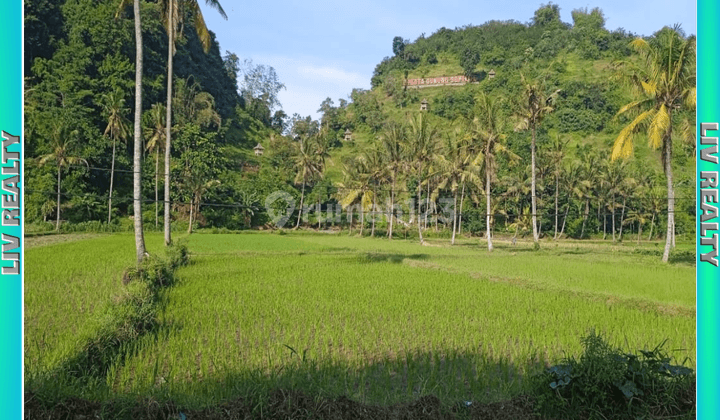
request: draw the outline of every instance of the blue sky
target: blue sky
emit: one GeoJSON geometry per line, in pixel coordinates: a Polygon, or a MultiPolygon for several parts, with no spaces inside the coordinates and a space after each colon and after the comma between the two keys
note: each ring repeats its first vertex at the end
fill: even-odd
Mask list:
{"type": "MultiPolygon", "coordinates": [[[[530,20],[543,1],[504,2],[500,0],[466,1],[445,0],[439,1],[369,1],[357,2],[331,1],[299,1],[243,2],[219,0],[228,16],[228,21],[222,19],[217,12],[199,0],[207,25],[217,36],[222,54],[229,50],[243,59],[252,59],[253,63],[272,66],[286,87],[278,96],[284,110],[288,115],[297,114],[318,118],[317,110],[324,99],[330,97],[337,106],[339,98],[347,99],[353,88],[369,88],[374,67],[385,57],[392,55],[392,40],[396,35],[413,41],[423,33],[429,36],[441,27],[454,28],[470,24],[479,25],[490,20],[514,20],[525,23],[530,20]]],[[[612,30],[619,28],[641,35],[650,35],[664,26],[680,23],[687,34],[696,34],[696,3],[665,0],[613,1],[592,2],[580,1],[558,2],[563,22],[572,23],[571,13],[573,9],[601,7],[606,19],[606,29],[612,30]]]]}

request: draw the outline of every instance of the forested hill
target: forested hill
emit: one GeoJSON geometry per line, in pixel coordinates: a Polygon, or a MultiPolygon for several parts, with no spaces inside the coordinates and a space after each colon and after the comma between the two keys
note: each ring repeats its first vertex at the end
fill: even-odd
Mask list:
{"type": "MultiPolygon", "coordinates": [[[[503,146],[511,155],[498,155],[492,179],[493,212],[504,212],[501,228],[523,230],[518,217],[528,210],[530,198],[530,131],[520,126],[525,90],[530,83],[540,82],[551,109],[536,128],[538,187],[542,231],[552,228],[557,210],[567,216],[567,233],[576,236],[626,229],[658,229],[666,211],[661,200],[665,183],[660,150],[649,147],[643,132],[635,138],[631,159],[610,162],[613,142],[638,114],[617,112],[638,98],[628,71],[644,63],[630,43],[638,36],[621,29],[607,30],[601,9],[574,9],[571,22],[561,22],[558,5],[548,4],[527,12],[529,23],[493,21],[454,29],[442,28],[411,41],[398,36],[387,42],[393,53],[376,65],[369,90],[355,89],[337,104],[329,97],[319,105],[320,120],[275,111],[277,89],[283,85],[271,73],[258,71],[257,88],[239,89],[240,59],[230,52],[222,56],[217,41],[205,55],[188,16],[175,59],[176,97],[174,104],[172,195],[175,221],[187,220],[190,201],[197,207],[200,226],[247,228],[266,224],[265,199],[278,189],[321,206],[357,202],[355,195],[370,188],[357,182],[371,179],[379,203],[390,198],[389,155],[383,141],[394,126],[402,135],[405,167],[397,180],[398,200],[410,198],[415,187],[422,183],[424,196],[441,197],[455,193],[439,174],[413,173],[410,133],[424,98],[428,102],[427,121],[433,134],[430,161],[438,163],[463,136],[479,143],[467,127],[480,114],[481,98],[489,98],[495,105],[503,146]],[[409,79],[463,75],[473,82],[460,86],[406,88],[409,79]],[[367,158],[377,151],[379,170],[370,178],[367,158]],[[251,149],[260,142],[266,154],[256,157],[251,149]],[[203,183],[194,186],[183,183],[190,175],[203,183]],[[610,213],[623,214],[608,226],[610,213]],[[344,141],[346,131],[351,131],[351,141],[344,141]],[[198,191],[202,206],[193,198],[198,191]]],[[[62,5],[46,0],[26,0],[26,175],[28,220],[54,220],[58,166],[38,164],[42,157],[52,156],[64,144],[66,154],[88,162],[61,167],[62,218],[74,222],[101,220],[107,212],[112,142],[107,134],[107,95],[118,90],[125,100],[123,116],[133,115],[134,41],[130,8],[116,19],[118,1],[66,0],[62,5]]],[[[167,38],[156,2],[142,2],[145,69],[143,88],[147,143],[163,122],[153,123],[153,107],[165,102],[167,38]]],[[[694,118],[694,105],[673,104],[673,159],[675,194],[678,199],[677,230],[689,234],[694,230],[694,142],[686,125],[694,118]]],[[[462,210],[468,232],[484,230],[484,185],[468,183],[462,210]]],[[[121,141],[116,174],[117,216],[127,215],[131,190],[129,144],[121,141]]],[[[154,226],[156,149],[146,151],[143,192],[148,225],[154,226]]],[[[468,169],[475,177],[485,176],[481,165],[468,169]]],[[[473,147],[457,146],[457,150],[472,151],[473,147]]],[[[679,31],[682,40],[694,39],[679,31]]]]}
{"type": "MultiPolygon", "coordinates": [[[[662,188],[666,185],[660,147],[650,147],[646,136],[649,120],[639,124],[630,159],[611,161],[613,144],[620,134],[640,113],[633,110],[617,115],[620,109],[644,97],[637,73],[646,63],[632,44],[639,36],[621,28],[611,31],[606,28],[603,13],[599,8],[573,10],[571,23],[560,21],[559,6],[550,3],[528,13],[529,23],[491,21],[478,26],[467,26],[453,29],[441,28],[429,36],[421,34],[414,42],[398,37],[387,41],[393,52],[376,66],[371,82],[371,90],[353,89],[350,102],[334,106],[329,97],[322,105],[323,115],[319,130],[328,129],[331,137],[340,143],[346,128],[351,128],[353,141],[331,151],[325,172],[330,178],[339,179],[353,173],[347,168],[359,166],[352,160],[367,151],[383,147],[384,128],[390,121],[412,130],[412,118],[419,114],[423,99],[428,103],[428,118],[437,130],[435,137],[439,153],[444,153],[447,138],[465,130],[465,135],[474,138],[467,130],[468,124],[479,115],[480,95],[496,100],[505,146],[521,159],[514,165],[499,155],[492,195],[500,201],[493,205],[518,215],[528,205],[530,191],[530,130],[521,128],[519,114],[527,101],[526,90],[529,85],[540,82],[546,95],[556,94],[549,103],[551,109],[537,128],[538,171],[540,204],[549,215],[555,212],[556,182],[559,199],[558,210],[568,209],[573,235],[581,237],[587,223],[594,224],[593,232],[607,233],[612,230],[603,223],[603,214],[617,213],[618,217],[631,207],[612,203],[614,193],[633,197],[637,220],[628,229],[653,227],[666,208],[648,195],[663,196],[662,188]],[[444,77],[464,76],[475,82],[461,86],[425,86],[421,90],[408,85],[412,79],[444,77]],[[654,202],[655,210],[649,210],[647,202],[654,202]],[[596,213],[595,223],[587,214],[596,213]]],[[[683,211],[676,214],[676,226],[684,233],[694,232],[694,103],[680,101],[673,104],[672,160],[676,203],[683,211]]],[[[661,45],[657,34],[675,34],[694,45],[694,36],[683,33],[682,28],[663,28],[659,24],[657,33],[643,38],[653,45],[661,45]]],[[[689,78],[686,89],[694,88],[695,63],[687,62],[689,78]]],[[[485,204],[476,197],[470,207],[475,210],[485,204]]],[[[409,174],[404,185],[413,186],[413,177],[409,174]]],[[[547,217],[545,227],[556,221],[547,217]]],[[[624,221],[614,221],[618,230],[624,221]]]]}
{"type": "MultiPolygon", "coordinates": [[[[113,141],[111,133],[106,130],[114,106],[122,128],[117,137],[114,189],[114,215],[127,215],[132,195],[132,116],[134,112],[135,44],[132,6],[119,12],[119,1],[69,0],[26,0],[25,5],[25,101],[26,212],[28,220],[55,220],[58,157],[62,158],[61,201],[62,219],[74,222],[104,219],[107,209],[113,141]]],[[[204,155],[213,156],[207,176],[216,177],[225,170],[240,170],[242,162],[227,160],[228,154],[216,151],[251,148],[271,131],[272,119],[269,107],[260,98],[242,97],[238,89],[238,58],[229,52],[224,57],[213,33],[209,51],[205,53],[194,27],[194,16],[185,14],[181,38],[177,40],[174,61],[174,125],[173,172],[177,180],[185,169],[178,162],[197,160],[204,155]],[[197,144],[208,144],[212,152],[200,153],[197,144]]],[[[167,78],[168,39],[158,2],[140,1],[143,36],[143,137],[145,141],[144,194],[150,201],[155,198],[155,158],[161,142],[153,136],[163,136],[167,78]]],[[[179,183],[173,186],[177,201],[187,200],[186,188],[179,183]]]]}

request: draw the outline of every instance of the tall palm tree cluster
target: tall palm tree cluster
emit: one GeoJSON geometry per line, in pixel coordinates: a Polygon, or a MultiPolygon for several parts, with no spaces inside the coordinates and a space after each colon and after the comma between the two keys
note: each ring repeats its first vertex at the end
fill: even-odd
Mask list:
{"type": "MultiPolygon", "coordinates": [[[[666,243],[662,261],[666,261],[674,244],[676,199],[674,195],[672,169],[672,129],[678,110],[695,108],[695,36],[685,37],[680,29],[666,27],[649,39],[637,38],[632,44],[643,60],[621,62],[619,67],[638,98],[621,108],[615,119],[631,116],[608,153],[589,146],[578,149],[573,158],[568,152],[568,140],[557,136],[541,151],[537,151],[537,131],[546,116],[553,111],[560,90],[549,89],[544,79],[522,78],[523,91],[515,101],[512,114],[503,113],[502,100],[480,93],[471,118],[456,122],[452,130],[441,131],[430,120],[431,116],[421,112],[408,118],[405,123],[387,122],[375,144],[343,164],[344,181],[337,184],[337,200],[348,213],[351,227],[356,209],[360,219],[360,235],[368,222],[374,237],[377,216],[384,216],[387,236],[391,239],[396,225],[415,226],[422,244],[424,230],[440,225],[452,231],[451,244],[461,230],[466,199],[477,209],[484,203],[483,218],[488,249],[493,250],[492,238],[496,219],[515,235],[531,232],[535,244],[544,233],[556,239],[568,232],[575,237],[585,237],[591,232],[602,232],[603,239],[621,240],[629,228],[641,240],[643,229],[648,229],[648,240],[658,233],[655,226],[662,219],[667,220],[666,243]],[[636,162],[632,165],[624,159],[632,155],[634,137],[641,132],[647,133],[650,147],[661,150],[662,167],[667,181],[666,205],[656,176],[636,162]],[[517,131],[529,132],[530,162],[525,164],[506,144],[510,124],[517,131]],[[510,168],[498,177],[500,156],[510,168]],[[405,222],[400,216],[404,207],[410,215],[405,222]],[[413,199],[412,204],[398,205],[413,199]]],[[[684,142],[691,141],[692,121],[677,121],[684,142]]],[[[314,170],[303,164],[302,180],[314,170]]]]}
{"type": "Polygon", "coordinates": [[[351,227],[354,208],[359,210],[361,236],[365,225],[365,214],[371,214],[371,236],[375,236],[377,216],[384,216],[387,237],[392,240],[394,227],[400,223],[407,227],[414,223],[420,242],[424,243],[423,231],[429,228],[438,231],[438,224],[452,229],[452,241],[454,245],[456,235],[462,228],[462,209],[467,198],[477,204],[484,194],[486,200],[488,249],[492,249],[491,231],[492,185],[496,182],[497,156],[503,154],[513,161],[519,158],[506,147],[504,130],[507,117],[500,112],[498,102],[485,95],[480,95],[474,118],[460,121],[448,132],[441,132],[431,120],[431,116],[423,112],[410,116],[405,124],[387,123],[375,144],[344,164],[344,181],[337,184],[337,198],[343,209],[348,211],[351,227]],[[405,207],[410,215],[407,223],[402,216],[405,207]]]}
{"type": "MultiPolygon", "coordinates": [[[[197,0],[161,0],[161,8],[168,35],[168,63],[167,94],[165,133],[165,170],[164,223],[165,245],[171,245],[170,222],[170,167],[173,99],[173,58],[175,51],[175,43],[182,17],[188,12],[194,17],[195,27],[206,53],[210,46],[210,35],[205,23],[197,0]]],[[[135,107],[133,141],[133,209],[137,264],[141,263],[147,253],[145,246],[142,219],[141,164],[142,152],[142,79],[143,69],[142,65],[143,49],[140,7],[140,0],[132,0],[135,26],[136,58],[135,73],[135,107]]],[[[154,114],[151,139],[154,145],[156,160],[160,152],[160,138],[158,133],[161,129],[158,116],[154,114]]],[[[112,113],[108,112],[110,119],[108,126],[114,146],[119,130],[114,128],[118,124],[112,113]]],[[[218,10],[223,17],[228,18],[217,0],[206,0],[206,4],[218,10]]],[[[117,110],[122,107],[122,103],[109,97],[107,110],[112,107],[117,110]]],[[[130,4],[130,0],[121,0],[118,12],[118,17],[130,4]]],[[[158,166],[156,163],[156,197],[157,195],[157,176],[158,166]]],[[[155,114],[161,113],[161,109],[156,105],[155,114]]],[[[109,207],[109,219],[111,216],[111,197],[109,207]]],[[[59,201],[58,203],[58,227],[59,225],[59,201]]],[[[112,197],[112,182],[109,195],[112,197]]]]}
{"type": "MultiPolygon", "coordinates": [[[[501,113],[501,101],[480,94],[473,118],[460,121],[449,132],[442,132],[430,121],[432,116],[421,112],[409,117],[405,124],[387,123],[375,143],[343,163],[343,181],[335,183],[337,201],[347,216],[351,233],[359,221],[358,235],[364,235],[366,227],[375,237],[379,220],[389,240],[398,225],[417,230],[420,242],[424,243],[424,232],[447,230],[452,245],[468,217],[462,213],[470,210],[475,221],[474,230],[479,233],[478,226],[483,225],[483,235],[489,251],[493,251],[493,237],[496,229],[506,230],[514,239],[520,234],[535,234],[558,240],[562,235],[586,239],[590,233],[602,235],[603,240],[621,241],[632,231],[632,240],[651,239],[658,235],[658,222],[667,215],[659,175],[636,163],[612,160],[599,149],[588,146],[580,147],[572,154],[567,140],[558,136],[538,152],[535,162],[535,194],[533,194],[532,163],[525,162],[511,150],[506,141],[512,116],[501,113]],[[537,210],[532,210],[534,197],[537,210]]],[[[296,165],[296,183],[301,188],[301,201],[307,194],[306,187],[321,179],[325,165],[311,151],[315,146],[311,143],[297,144],[296,165]]],[[[299,213],[295,228],[302,224],[299,213]]]]}

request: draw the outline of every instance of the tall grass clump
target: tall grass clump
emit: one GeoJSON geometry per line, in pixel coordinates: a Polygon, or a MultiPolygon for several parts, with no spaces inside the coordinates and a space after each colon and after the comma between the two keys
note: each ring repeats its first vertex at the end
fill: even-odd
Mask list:
{"type": "Polygon", "coordinates": [[[577,359],[571,356],[562,362],[533,377],[532,381],[533,393],[536,398],[536,407],[543,416],[550,418],[613,419],[664,418],[694,418],[695,376],[692,369],[670,364],[671,358],[663,348],[667,340],[650,350],[641,350],[636,354],[627,353],[613,347],[594,331],[582,339],[584,353],[577,359]]]}

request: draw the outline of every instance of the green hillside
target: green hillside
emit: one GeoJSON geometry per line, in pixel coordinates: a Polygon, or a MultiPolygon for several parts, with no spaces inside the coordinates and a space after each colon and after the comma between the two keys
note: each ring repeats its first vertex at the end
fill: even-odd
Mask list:
{"type": "MultiPolygon", "coordinates": [[[[437,129],[436,144],[476,115],[478,95],[485,94],[500,101],[508,145],[522,160],[519,166],[500,161],[497,177],[500,181],[493,194],[499,197],[506,195],[511,186],[502,181],[512,179],[516,172],[525,171],[530,159],[530,132],[514,130],[517,123],[516,112],[522,103],[523,80],[543,80],[548,92],[558,91],[550,112],[538,128],[539,175],[545,182],[538,195],[547,197],[553,194],[549,150],[555,141],[564,142],[562,166],[611,166],[610,157],[613,144],[621,132],[638,114],[617,115],[621,107],[638,99],[629,77],[631,69],[642,65],[642,57],[630,47],[636,36],[621,30],[609,31],[604,28],[604,20],[600,9],[573,11],[573,24],[560,22],[556,6],[549,5],[537,10],[530,24],[491,21],[479,26],[469,26],[453,30],[441,28],[429,37],[422,36],[412,42],[397,38],[393,42],[394,55],[386,58],[375,67],[371,90],[353,90],[351,103],[338,107],[326,106],[319,127],[323,128],[318,134],[332,143],[324,174],[325,182],[342,182],[343,163],[347,164],[367,150],[380,147],[384,127],[393,123],[407,125],[413,115],[420,113],[420,103],[424,98],[429,104],[428,118],[437,129]],[[407,79],[465,75],[475,80],[463,86],[406,87],[407,79]],[[341,140],[346,129],[353,132],[353,141],[348,143],[341,140]],[[488,77],[492,69],[495,77],[488,77]]],[[[681,128],[691,126],[694,119],[694,108],[682,108],[673,115],[673,164],[675,195],[683,213],[676,216],[686,234],[694,233],[694,138],[681,128]]],[[[650,148],[647,137],[641,130],[635,138],[634,152],[622,168],[624,183],[636,186],[645,181],[645,189],[660,188],[665,185],[660,149],[650,148]]],[[[603,201],[608,192],[599,185],[603,182],[600,171],[587,182],[593,183],[588,213],[592,210],[601,218],[603,213],[612,212],[603,201]]],[[[561,188],[565,202],[573,201],[572,184],[561,188]]],[[[628,198],[640,200],[637,189],[628,198]]],[[[592,229],[602,234],[601,222],[592,229]]],[[[411,176],[403,181],[412,184],[411,176]]]]}

